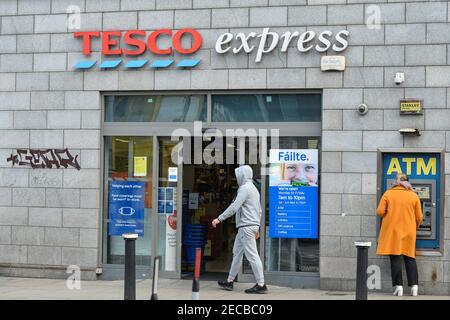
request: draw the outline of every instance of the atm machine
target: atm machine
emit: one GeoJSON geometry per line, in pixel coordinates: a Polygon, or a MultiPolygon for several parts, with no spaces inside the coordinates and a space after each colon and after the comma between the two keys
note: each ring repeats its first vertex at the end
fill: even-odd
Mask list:
{"type": "MultiPolygon", "coordinates": [[[[378,193],[379,197],[396,183],[396,177],[398,173],[402,172],[408,175],[409,181],[420,200],[423,215],[423,219],[417,231],[417,235],[416,246],[417,250],[425,250],[434,251],[442,249],[443,210],[443,185],[444,173],[443,166],[445,153],[439,149],[427,149],[427,151],[421,152],[414,149],[388,149],[379,149],[378,158],[378,166],[380,174],[378,182],[378,193]]],[[[380,219],[377,221],[378,227],[382,224],[380,219]]]]}
{"type": "MultiPolygon", "coordinates": [[[[414,190],[418,196],[420,200],[422,208],[423,218],[422,222],[418,229],[417,234],[417,240],[434,240],[438,243],[436,228],[437,207],[436,180],[413,179],[408,180],[412,185],[414,190]]],[[[395,179],[388,179],[387,182],[389,189],[396,183],[395,179]]]]}
{"type": "Polygon", "coordinates": [[[419,228],[417,232],[417,239],[436,239],[436,228],[432,226],[436,226],[436,206],[435,181],[420,181],[420,183],[413,183],[413,188],[416,193],[421,201],[423,217],[422,223],[419,228]]]}

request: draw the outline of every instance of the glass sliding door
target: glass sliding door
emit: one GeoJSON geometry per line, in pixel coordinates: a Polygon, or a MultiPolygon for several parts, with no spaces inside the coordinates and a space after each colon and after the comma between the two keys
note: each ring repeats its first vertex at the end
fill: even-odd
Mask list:
{"type": "MultiPolygon", "coordinates": [[[[207,94],[196,94],[170,93],[162,95],[149,93],[145,94],[106,94],[103,101],[104,105],[103,129],[104,141],[104,176],[103,199],[103,243],[102,260],[104,265],[112,265],[123,266],[124,260],[124,241],[121,236],[110,236],[109,229],[111,224],[110,213],[110,199],[111,191],[129,181],[131,185],[140,186],[145,182],[144,216],[142,220],[144,232],[143,236],[138,238],[136,245],[136,262],[137,266],[152,267],[152,256],[161,255],[162,259],[160,266],[163,271],[173,272],[179,270],[178,236],[176,227],[178,187],[177,182],[169,181],[168,168],[176,167],[170,162],[171,149],[175,144],[168,138],[157,138],[156,135],[171,135],[161,133],[158,128],[165,130],[180,128],[194,121],[206,121],[207,105],[207,94]],[[119,181],[123,183],[116,183],[110,188],[111,182],[119,181]]],[[[122,207],[130,213],[135,208],[131,207],[122,207]]]]}
{"type": "Polygon", "coordinates": [[[172,151],[177,142],[171,141],[170,138],[158,138],[159,156],[158,176],[157,213],[157,226],[158,230],[157,249],[157,254],[161,257],[160,270],[173,273],[178,276],[180,270],[179,265],[179,237],[178,233],[180,229],[181,219],[181,215],[178,209],[178,202],[179,193],[178,186],[181,175],[177,164],[172,162],[172,151]]]}
{"type": "Polygon", "coordinates": [[[110,236],[108,232],[111,223],[109,211],[109,203],[110,183],[117,181],[144,182],[144,217],[143,221],[144,231],[143,236],[138,238],[136,245],[136,264],[141,265],[150,266],[152,251],[152,218],[152,169],[153,137],[112,136],[110,137],[105,137],[105,187],[104,233],[106,244],[106,253],[104,253],[104,262],[108,264],[124,264],[124,241],[121,236],[110,236]]]}

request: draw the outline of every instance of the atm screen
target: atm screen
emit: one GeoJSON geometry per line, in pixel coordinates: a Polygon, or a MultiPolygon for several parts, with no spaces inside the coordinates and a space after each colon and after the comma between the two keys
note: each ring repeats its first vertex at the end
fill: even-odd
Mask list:
{"type": "Polygon", "coordinates": [[[420,200],[430,200],[431,196],[431,190],[430,186],[413,186],[413,189],[416,193],[420,200]]]}

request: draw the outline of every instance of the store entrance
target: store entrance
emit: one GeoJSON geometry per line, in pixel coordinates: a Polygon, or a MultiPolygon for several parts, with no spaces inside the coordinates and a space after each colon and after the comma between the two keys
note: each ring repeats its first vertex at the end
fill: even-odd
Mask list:
{"type": "Polygon", "coordinates": [[[183,192],[182,215],[183,219],[182,242],[182,263],[181,268],[182,276],[191,276],[194,269],[193,260],[193,252],[195,244],[191,239],[203,239],[204,245],[202,275],[212,279],[222,279],[227,276],[232,259],[232,249],[236,233],[234,215],[213,229],[211,222],[227,208],[232,201],[237,191],[238,187],[234,171],[238,165],[216,164],[209,165],[205,164],[184,164],[183,169],[183,192]]]}

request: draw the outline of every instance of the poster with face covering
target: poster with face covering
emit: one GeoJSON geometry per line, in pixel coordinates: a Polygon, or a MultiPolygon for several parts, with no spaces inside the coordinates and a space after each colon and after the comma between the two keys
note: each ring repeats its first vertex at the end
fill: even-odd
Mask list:
{"type": "Polygon", "coordinates": [[[270,154],[269,197],[269,236],[272,238],[299,238],[318,239],[318,149],[271,149],[270,154]]]}

